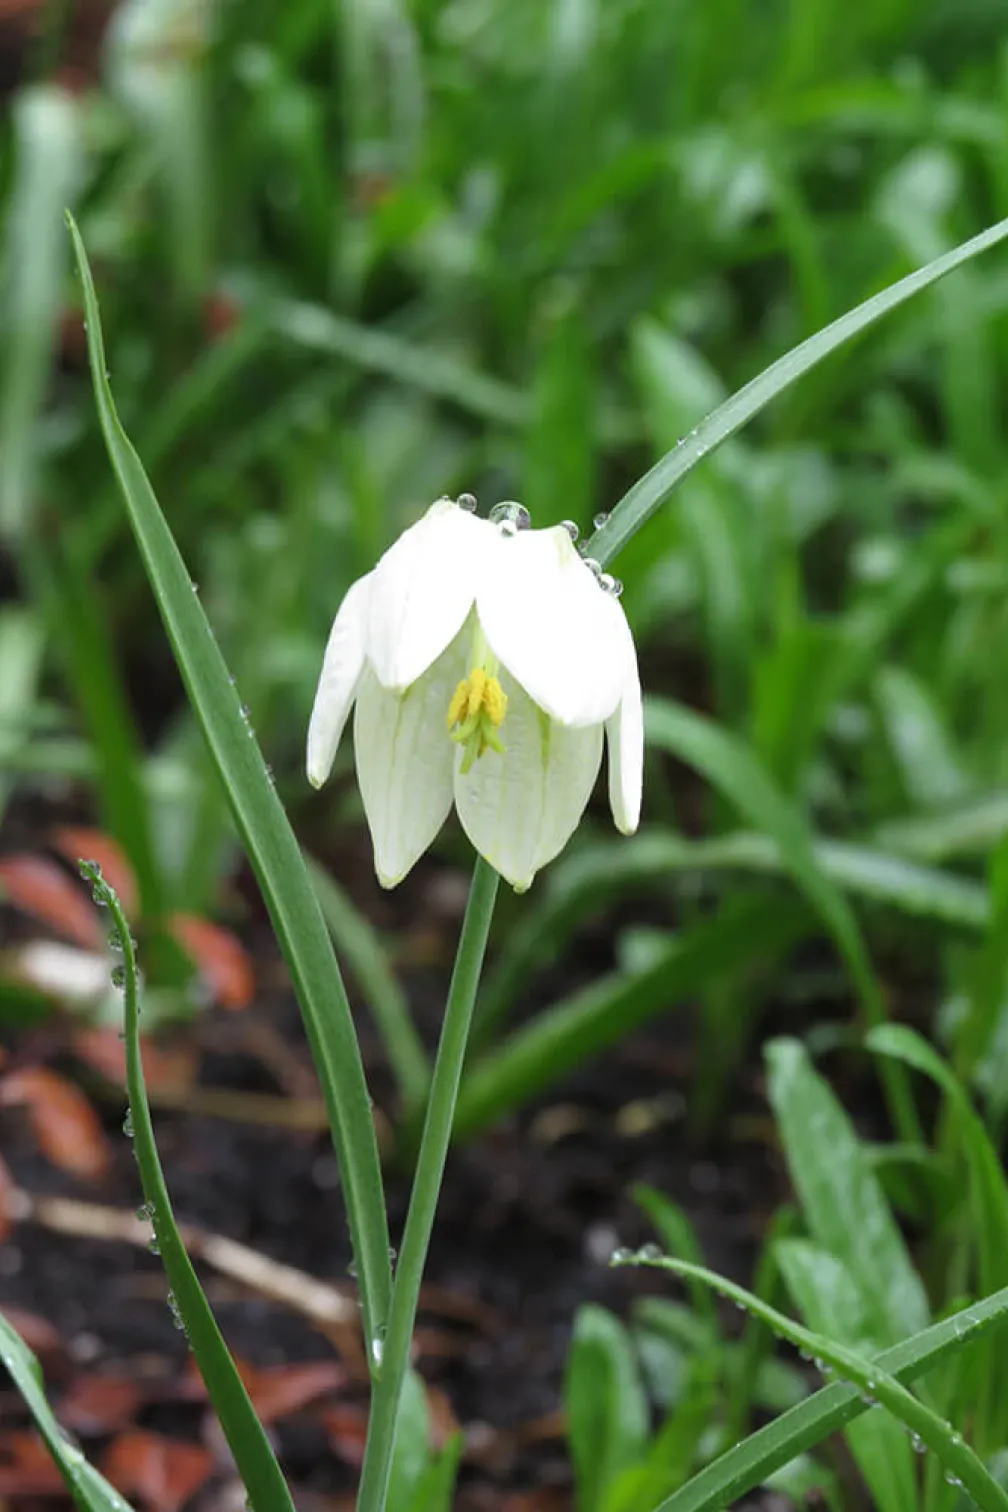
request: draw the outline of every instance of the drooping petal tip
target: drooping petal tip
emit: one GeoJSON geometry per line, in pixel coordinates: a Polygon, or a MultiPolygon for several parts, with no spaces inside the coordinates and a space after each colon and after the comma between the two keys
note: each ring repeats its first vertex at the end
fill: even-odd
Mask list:
{"type": "Polygon", "coordinates": [[[336,615],[328,640],[310,720],[307,741],[306,768],[308,779],[313,787],[320,788],[328,778],[348,716],[356,696],[365,661],[365,630],[373,574],[368,574],[350,587],[336,615]]]}
{"type": "Polygon", "coordinates": [[[616,827],[625,835],[633,834],[639,826],[642,797],[644,741],[643,716],[640,684],[635,656],[629,665],[622,699],[616,711],[606,723],[608,754],[608,785],[610,805],[616,827]]]}

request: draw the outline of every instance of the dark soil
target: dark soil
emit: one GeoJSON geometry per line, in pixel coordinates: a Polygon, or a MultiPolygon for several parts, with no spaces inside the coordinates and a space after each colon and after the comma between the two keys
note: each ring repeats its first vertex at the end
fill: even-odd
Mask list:
{"type": "MultiPolygon", "coordinates": [[[[716,1139],[695,1142],[682,1119],[694,1070],[689,1019],[680,1010],[581,1071],[521,1114],[451,1155],[428,1267],[416,1357],[444,1431],[456,1420],[467,1436],[459,1507],[497,1512],[570,1507],[570,1469],[560,1414],[564,1365],[575,1313],[588,1300],[625,1314],[634,1295],[667,1287],[653,1272],[611,1270],[606,1261],[617,1244],[635,1245],[653,1237],[630,1191],[644,1181],[671,1195],[691,1215],[709,1265],[748,1281],[767,1219],[786,1192],[755,1065],[741,1070],[730,1089],[716,1139]]],[[[0,1306],[19,1308],[55,1326],[61,1347],[47,1358],[55,1400],[81,1376],[111,1373],[161,1383],[137,1421],[172,1436],[206,1437],[205,1408],[176,1400],[188,1364],[185,1338],[173,1325],[158,1259],[126,1244],[68,1237],[25,1222],[0,1249],[0,1306]]],[[[155,1115],[161,1153],[178,1216],[305,1272],[353,1288],[336,1165],[326,1136],[173,1110],[155,1115]]],[[[263,1031],[277,1035],[298,1064],[310,1066],[293,997],[284,989],[273,943],[264,929],[252,950],[262,991],[242,1016],[209,1011],[186,1033],[200,1045],[200,1087],[283,1093],[262,1046],[263,1031]]],[[[465,886],[463,877],[429,864],[394,900],[379,899],[364,871],[356,893],[384,910],[405,955],[435,962],[404,967],[413,1009],[427,1038],[434,1040],[465,886]]],[[[341,1347],[292,1310],[247,1294],[202,1271],[231,1349],[257,1367],[333,1358],[341,1347]]],[[[41,1157],[19,1109],[0,1112],[0,1141],[16,1183],[31,1194],[61,1192],[130,1212],[141,1195],[118,1100],[105,1098],[102,1115],[115,1147],[113,1170],[97,1189],[67,1176],[41,1157]]],[[[343,1507],[354,1482],[354,1444],[326,1432],[310,1408],[281,1424],[278,1443],[301,1505],[343,1507]]],[[[596,933],[551,977],[550,991],[568,990],[594,956],[605,965],[611,946],[596,933]]],[[[378,1113],[392,1114],[387,1071],[364,1014],[358,1015],[378,1113]]],[[[15,1058],[33,1057],[42,1033],[47,1060],[67,1070],[58,1032],[46,1029],[7,1038],[15,1058]]],[[[359,1364],[343,1349],[350,1375],[342,1393],[351,1427],[363,1424],[365,1395],[359,1364]]],[[[402,1229],[409,1183],[389,1176],[392,1238],[402,1229]]],[[[20,1423],[15,1398],[0,1393],[0,1415],[20,1423]]],[[[202,1491],[199,1506],[220,1506],[219,1489],[202,1491]]],[[[84,1440],[96,1454],[108,1440],[84,1440]]]]}

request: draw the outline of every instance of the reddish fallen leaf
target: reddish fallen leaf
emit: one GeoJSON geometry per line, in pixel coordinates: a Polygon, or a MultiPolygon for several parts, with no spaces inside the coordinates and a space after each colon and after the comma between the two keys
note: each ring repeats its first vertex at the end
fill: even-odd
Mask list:
{"type": "Polygon", "coordinates": [[[15,1330],[33,1354],[43,1359],[64,1354],[63,1341],[58,1331],[48,1320],[37,1314],[24,1309],[4,1303],[0,1310],[6,1320],[15,1330]]]}
{"type": "Polygon", "coordinates": [[[45,1496],[66,1495],[66,1485],[41,1436],[29,1430],[14,1430],[0,1436],[0,1497],[5,1499],[17,1496],[45,1496]]]}
{"type": "Polygon", "coordinates": [[[135,916],[139,906],[138,891],[132,866],[118,842],[101,830],[84,826],[60,826],[53,831],[50,837],[51,846],[75,867],[80,860],[96,861],[100,865],[103,875],[116,892],[127,916],[131,918],[135,916]]]}
{"type": "Polygon", "coordinates": [[[260,1420],[267,1426],[292,1415],[320,1397],[343,1387],[347,1380],[347,1371],[337,1361],[321,1361],[301,1364],[282,1365],[258,1369],[241,1363],[239,1370],[260,1420]]]}
{"type": "Polygon", "coordinates": [[[55,1072],[45,1067],[28,1067],[9,1073],[0,1080],[0,1105],[25,1105],[36,1141],[48,1159],[61,1169],[88,1179],[97,1179],[108,1171],[112,1157],[111,1147],[94,1110],[80,1089],[55,1072]]]}
{"type": "Polygon", "coordinates": [[[24,1199],[19,1194],[19,1189],[6,1163],[0,1157],[0,1244],[8,1237],[22,1214],[19,1209],[24,1199]]]}
{"type": "Polygon", "coordinates": [[[22,854],[0,858],[0,888],[8,901],[20,910],[46,923],[65,937],[88,949],[103,950],[107,938],[99,915],[84,889],[72,879],[60,865],[44,857],[22,854]]]}
{"type": "MultiPolygon", "coordinates": [[[[195,1047],[165,1048],[142,1035],[141,1044],[145,1079],[150,1091],[186,1089],[194,1084],[197,1068],[195,1047]]],[[[113,1082],[126,1085],[125,1046],[116,1029],[106,1028],[79,1031],[73,1035],[71,1043],[75,1056],[113,1082]]]]}
{"type": "Polygon", "coordinates": [[[144,1430],[134,1430],[121,1435],[107,1448],[99,1467],[116,1488],[127,1497],[138,1497],[154,1512],[177,1512],[204,1484],[214,1469],[214,1461],[208,1450],[196,1444],[175,1440],[144,1430]]]}
{"type": "Polygon", "coordinates": [[[234,934],[203,918],[185,914],[174,914],[169,921],[170,930],[193,961],[206,984],[214,1001],[226,1009],[239,1010],[246,1008],[252,1000],[255,988],[254,974],[248,954],[234,934]]]}
{"type": "Polygon", "coordinates": [[[352,1404],[338,1403],[319,1408],[316,1414],[326,1433],[334,1452],[347,1464],[359,1469],[363,1462],[368,1420],[367,1413],[363,1407],[352,1404]]]}
{"type": "Polygon", "coordinates": [[[144,1394],[136,1381],[124,1376],[93,1374],[77,1378],[61,1401],[59,1412],[60,1421],[82,1436],[115,1432],[132,1423],[144,1400],[144,1394]]]}

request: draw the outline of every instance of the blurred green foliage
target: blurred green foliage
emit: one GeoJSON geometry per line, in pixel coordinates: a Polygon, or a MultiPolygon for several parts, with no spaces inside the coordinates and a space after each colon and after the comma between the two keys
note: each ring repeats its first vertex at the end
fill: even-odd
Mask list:
{"type": "MultiPolygon", "coordinates": [[[[97,273],[113,388],[277,777],[312,851],[330,858],[362,821],[344,752],[333,786],[311,801],[300,778],[303,733],[327,628],[345,587],[440,492],[523,498],[539,525],[573,516],[584,526],[722,398],[794,344],[883,285],[1008,212],[1008,57],[996,0],[881,0],[869,8],[806,0],[752,6],[733,0],[311,0],[214,6],[210,0],[128,0],[112,8],[97,64],[77,35],[101,7],[43,8],[0,141],[3,235],[0,527],[10,569],[0,620],[0,798],[90,800],[132,858],[146,913],[211,907],[238,851],[153,609],[96,429],[62,209],[73,204],[97,273]]],[[[510,934],[482,1006],[481,1049],[460,1102],[460,1129],[472,1130],[674,1002],[696,1001],[704,1051],[694,1116],[708,1119],[760,1004],[812,991],[792,959],[797,939],[831,936],[868,1024],[883,1016],[889,981],[928,978],[921,1026],[939,1023],[958,1068],[1002,1120],[1006,1026],[1002,836],[1008,831],[1008,706],[998,648],[1008,614],[1008,453],[1003,424],[1008,358],[1008,262],[991,253],[831,357],[693,473],[617,561],[653,704],[644,833],[625,843],[593,825],[536,885],[539,905],[510,934]],[[498,1041],[511,1006],[584,925],[625,894],[647,894],[660,934],[626,936],[611,974],[498,1041]],[[704,710],[691,725],[669,699],[704,710]]],[[[417,1049],[369,928],[330,890],[326,917],[369,975],[409,1102],[423,1083],[417,1049]]],[[[464,858],[462,839],[449,833],[442,853],[464,858]]]]}

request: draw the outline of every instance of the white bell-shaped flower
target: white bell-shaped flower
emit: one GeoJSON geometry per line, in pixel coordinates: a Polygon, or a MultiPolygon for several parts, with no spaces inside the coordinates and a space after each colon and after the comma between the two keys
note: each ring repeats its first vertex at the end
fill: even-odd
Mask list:
{"type": "Polygon", "coordinates": [[[537,870],[561,851],[582,816],[600,767],[604,730],[609,746],[609,797],[616,826],[626,834],[636,830],[640,810],[643,756],[643,720],[635,647],[624,612],[608,580],[581,560],[565,527],[541,530],[517,528],[526,512],[512,505],[502,523],[482,519],[449,499],[437,501],[346,594],[329,637],[308,733],[307,772],[312,785],[321,786],[328,775],[351,708],[355,706],[354,740],[357,775],[372,838],[378,879],[388,888],[402,880],[436,835],[454,804],[474,848],[518,890],[528,888],[537,870]]]}

